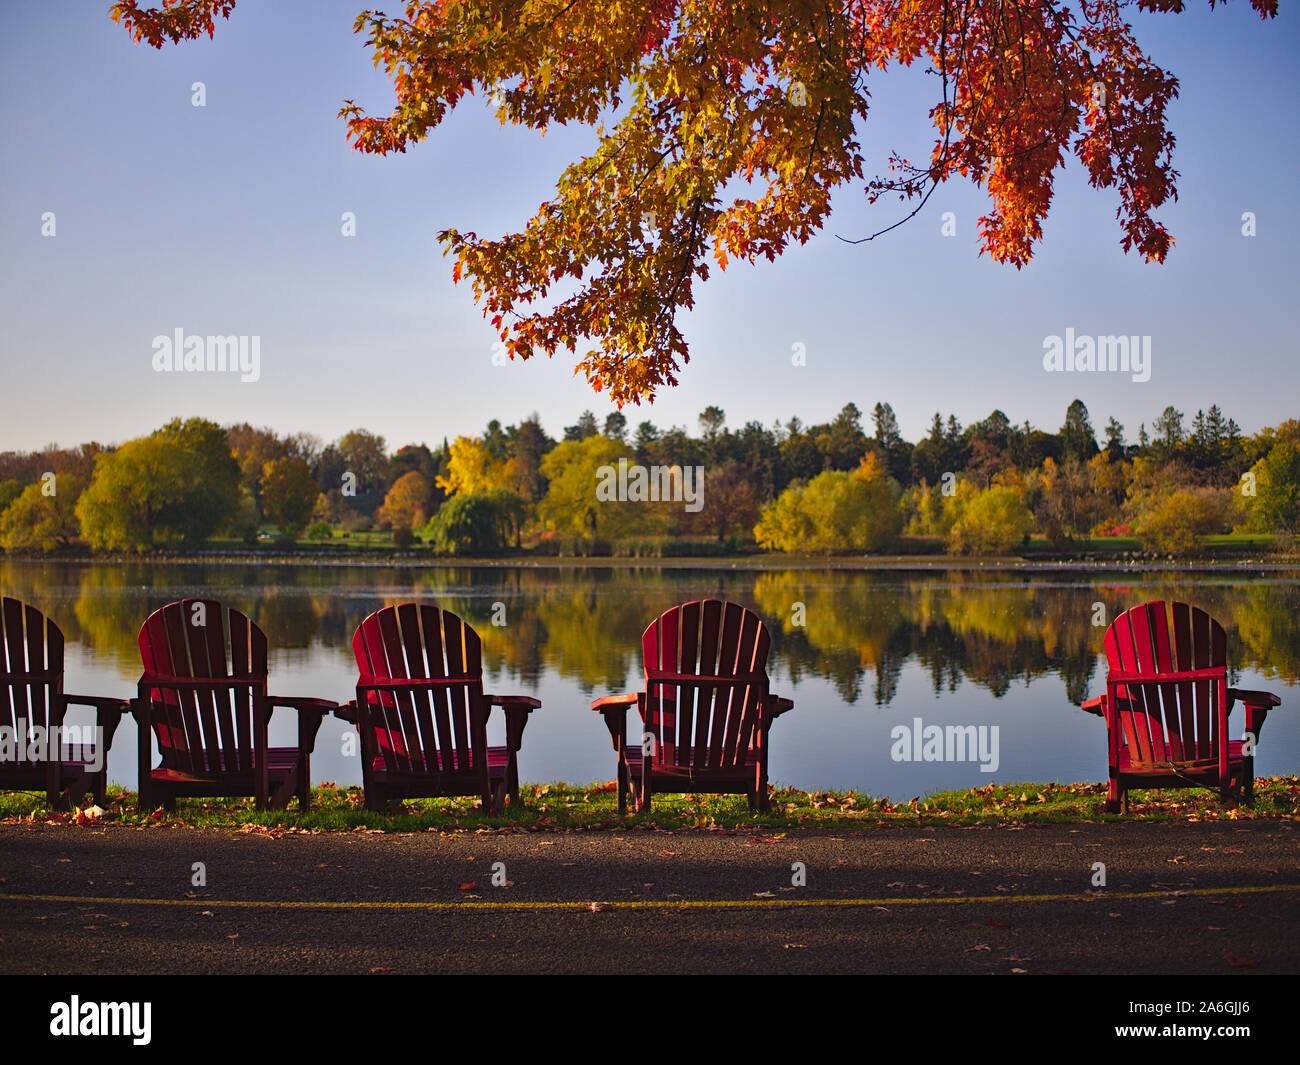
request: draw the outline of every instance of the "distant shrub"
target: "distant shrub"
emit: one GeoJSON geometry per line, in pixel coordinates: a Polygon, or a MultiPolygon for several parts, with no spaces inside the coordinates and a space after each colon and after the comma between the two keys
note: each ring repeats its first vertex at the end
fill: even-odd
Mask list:
{"type": "Polygon", "coordinates": [[[1224,508],[1220,493],[1210,492],[1178,491],[1168,496],[1156,506],[1142,515],[1134,525],[1134,531],[1144,549],[1182,556],[1195,554],[1199,549],[1199,536],[1222,531],[1224,523],[1224,508]]]}
{"type": "Polygon", "coordinates": [[[765,508],[753,532],[760,546],[788,552],[800,551],[821,554],[880,551],[901,532],[902,516],[898,504],[900,492],[898,485],[886,477],[872,452],[855,471],[825,471],[806,483],[795,481],[775,500],[765,508]]]}
{"type": "Polygon", "coordinates": [[[493,553],[501,550],[504,545],[499,508],[490,497],[460,493],[453,496],[442,505],[426,527],[425,532],[436,552],[456,555],[493,553]]]}
{"type": "Polygon", "coordinates": [[[987,554],[1005,553],[1014,545],[1020,542],[1033,525],[1033,517],[1015,489],[1003,486],[994,486],[977,493],[962,506],[948,533],[947,548],[954,553],[987,554]]]}
{"type": "Polygon", "coordinates": [[[374,523],[370,517],[349,507],[344,507],[340,516],[340,524],[345,532],[360,532],[372,529],[374,523]]]}

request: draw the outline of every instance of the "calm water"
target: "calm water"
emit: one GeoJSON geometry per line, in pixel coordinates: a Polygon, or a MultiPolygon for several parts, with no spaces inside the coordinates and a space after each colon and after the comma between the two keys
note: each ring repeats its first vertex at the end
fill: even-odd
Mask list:
{"type": "MultiPolygon", "coordinates": [[[[1257,756],[1257,774],[1267,775],[1300,770],[1300,721],[1294,688],[1300,675],[1300,573],[1260,578],[1166,574],[1050,576],[956,573],[866,573],[831,570],[745,571],[518,567],[437,569],[2,562],[0,590],[48,612],[68,637],[67,689],[82,694],[132,696],[140,669],[135,633],[150,610],[184,596],[207,596],[243,610],[263,627],[271,644],[272,693],[351,699],[356,676],[349,639],[359,621],[383,605],[417,599],[450,608],[476,627],[483,640],[489,690],[532,694],[543,700],[525,735],[520,772],[526,780],[584,782],[612,779],[615,763],[606,730],[587,706],[594,697],[634,689],[640,676],[639,635],[657,613],[678,602],[709,596],[739,601],[763,615],[773,633],[772,688],[797,703],[772,729],[772,780],[806,788],[853,788],[900,798],[997,781],[1098,781],[1106,778],[1105,725],[1077,708],[1081,700],[1104,691],[1103,628],[1092,625],[1098,602],[1109,617],[1148,599],[1182,599],[1207,609],[1227,628],[1231,684],[1275,691],[1284,702],[1267,721],[1257,756]],[[998,726],[997,771],[983,773],[978,762],[902,762],[891,759],[891,728],[919,719],[926,725],[998,726]],[[492,625],[495,603],[504,604],[504,626],[492,625]]],[[[360,784],[359,759],[344,754],[345,723],[327,717],[312,762],[315,779],[360,784]]],[[[119,731],[109,759],[111,780],[135,787],[135,729],[128,720],[119,731]]],[[[276,711],[271,742],[289,744],[295,735],[291,711],[276,711]]],[[[1239,707],[1231,723],[1236,736],[1244,725],[1239,707]]],[[[502,743],[499,718],[490,740],[502,743]]]]}

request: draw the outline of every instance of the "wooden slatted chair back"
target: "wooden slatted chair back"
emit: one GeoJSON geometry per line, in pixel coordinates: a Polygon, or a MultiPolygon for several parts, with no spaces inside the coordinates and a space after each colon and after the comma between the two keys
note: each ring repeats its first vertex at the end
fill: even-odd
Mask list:
{"type": "Polygon", "coordinates": [[[358,699],[369,708],[372,738],[389,774],[417,777],[437,773],[477,771],[473,726],[476,714],[484,721],[481,642],[477,632],[453,613],[428,604],[407,603],[383,608],[367,617],[353,635],[353,649],[359,671],[358,699]],[[367,685],[398,681],[424,681],[419,685],[367,691],[367,685]]]}
{"type": "Polygon", "coordinates": [[[708,599],[678,606],[663,613],[642,634],[646,689],[643,711],[645,730],[655,738],[651,754],[654,764],[699,770],[743,768],[754,740],[768,688],[766,666],[771,639],[760,617],[738,604],[708,599]]]}
{"type": "Polygon", "coordinates": [[[164,768],[208,777],[254,771],[255,713],[266,698],[268,662],[267,639],[261,629],[237,609],[226,610],[215,600],[188,598],[167,605],[152,613],[139,631],[138,643],[145,671],[141,684],[154,706],[153,725],[164,768]],[[205,679],[218,682],[242,679],[244,684],[195,684],[205,679]]]}
{"type": "Polygon", "coordinates": [[[62,693],[64,661],[64,637],[58,626],[37,609],[14,598],[4,597],[0,602],[0,727],[7,728],[14,741],[16,761],[32,764],[27,757],[28,744],[17,739],[19,734],[31,736],[33,727],[44,729],[63,723],[59,697],[62,693]]]}
{"type": "Polygon", "coordinates": [[[1227,743],[1226,638],[1223,627],[1200,608],[1180,602],[1149,601],[1118,615],[1106,633],[1105,646],[1110,672],[1108,680],[1109,703],[1115,710],[1133,766],[1174,762],[1217,762],[1227,743]],[[1155,679],[1173,673],[1178,679],[1155,679]]]}

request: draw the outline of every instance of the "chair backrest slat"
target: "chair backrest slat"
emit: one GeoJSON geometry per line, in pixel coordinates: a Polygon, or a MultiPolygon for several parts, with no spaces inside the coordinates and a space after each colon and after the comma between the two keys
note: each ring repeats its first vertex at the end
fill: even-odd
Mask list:
{"type": "MultiPolygon", "coordinates": [[[[1170,755],[1175,761],[1198,758],[1197,749],[1207,732],[1206,728],[1198,727],[1198,705],[1204,707],[1209,682],[1188,682],[1177,684],[1176,698],[1177,731],[1170,734],[1170,755]]],[[[1187,603],[1175,602],[1172,606],[1172,668],[1179,671],[1194,669],[1200,656],[1195,646],[1200,634],[1194,636],[1192,612],[1187,603]]]]}

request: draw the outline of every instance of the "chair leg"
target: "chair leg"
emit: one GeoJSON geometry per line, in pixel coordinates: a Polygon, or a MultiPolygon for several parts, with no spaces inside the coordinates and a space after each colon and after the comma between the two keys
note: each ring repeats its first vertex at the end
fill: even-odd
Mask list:
{"type": "Polygon", "coordinates": [[[267,799],[267,806],[274,809],[287,809],[290,798],[299,792],[298,778],[297,773],[286,776],[281,783],[267,799]]]}
{"type": "Polygon", "coordinates": [[[310,756],[303,753],[301,757],[297,785],[298,783],[297,794],[301,812],[307,812],[311,806],[311,791],[310,756]]]}
{"type": "Polygon", "coordinates": [[[620,816],[626,815],[628,794],[630,789],[628,768],[626,764],[620,761],[617,770],[617,798],[618,812],[620,816]]]}

